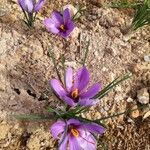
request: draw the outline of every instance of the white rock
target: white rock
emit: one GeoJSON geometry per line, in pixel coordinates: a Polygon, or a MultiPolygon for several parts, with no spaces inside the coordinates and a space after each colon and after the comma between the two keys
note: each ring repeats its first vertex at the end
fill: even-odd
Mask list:
{"type": "Polygon", "coordinates": [[[145,55],[144,58],[145,62],[150,62],[150,55],[145,55]]]}
{"type": "Polygon", "coordinates": [[[131,118],[135,118],[139,117],[140,113],[138,109],[137,105],[133,105],[135,106],[132,106],[132,108],[134,111],[130,112],[130,116],[131,118]],[[135,109],[136,110],[134,110],[134,109],[135,109]]]}
{"type": "Polygon", "coordinates": [[[142,89],[137,91],[137,95],[138,101],[142,104],[148,104],[149,102],[149,94],[147,90],[147,88],[142,88],[142,89]]]}
{"type": "Polygon", "coordinates": [[[130,97],[128,97],[127,100],[127,102],[133,102],[133,99],[130,97]]]}

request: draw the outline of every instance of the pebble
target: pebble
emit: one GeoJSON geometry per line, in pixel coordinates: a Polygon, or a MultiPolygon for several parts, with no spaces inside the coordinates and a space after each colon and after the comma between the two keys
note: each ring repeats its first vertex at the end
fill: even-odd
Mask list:
{"type": "Polygon", "coordinates": [[[130,97],[128,97],[127,100],[127,102],[133,102],[133,99],[130,97]]]}
{"type": "Polygon", "coordinates": [[[149,94],[147,88],[143,88],[137,91],[137,98],[138,102],[140,102],[142,104],[148,104],[149,102],[149,94]]]}
{"type": "Polygon", "coordinates": [[[144,58],[145,63],[146,62],[150,62],[150,55],[145,55],[144,58]]]}
{"type": "Polygon", "coordinates": [[[133,111],[130,113],[130,117],[135,118],[139,117],[140,114],[138,109],[137,105],[135,105],[130,109],[135,109],[137,110],[133,111]]]}
{"type": "Polygon", "coordinates": [[[38,49],[33,51],[32,56],[32,58],[36,60],[40,59],[43,55],[43,50],[39,48],[38,49]]]}

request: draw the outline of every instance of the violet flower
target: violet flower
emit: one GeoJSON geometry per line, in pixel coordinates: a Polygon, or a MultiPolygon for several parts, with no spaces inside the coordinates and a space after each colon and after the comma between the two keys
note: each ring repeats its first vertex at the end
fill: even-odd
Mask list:
{"type": "Polygon", "coordinates": [[[29,13],[37,12],[42,8],[44,4],[44,0],[38,0],[37,4],[35,0],[18,0],[18,2],[21,8],[25,11],[29,13]]]}
{"type": "Polygon", "coordinates": [[[86,67],[83,67],[79,69],[74,77],[73,76],[73,72],[72,68],[68,68],[65,75],[65,87],[63,87],[59,81],[55,79],[52,79],[50,82],[50,84],[52,88],[58,97],[68,104],[70,106],[76,106],[77,104],[81,106],[89,106],[93,105],[97,103],[95,99],[92,98],[100,91],[100,84],[97,83],[92,86],[87,90],[85,90],[88,84],[90,79],[88,69],[87,71],[86,67]]]}
{"type": "Polygon", "coordinates": [[[54,11],[51,16],[51,18],[47,18],[44,20],[44,24],[49,32],[53,32],[51,33],[57,34],[63,37],[63,38],[67,38],[73,30],[75,27],[75,25],[73,21],[72,20],[70,12],[68,8],[66,8],[63,13],[63,15],[59,12],[58,11],[54,11]]]}
{"type": "Polygon", "coordinates": [[[45,0],[38,0],[36,3],[36,0],[18,0],[18,2],[25,16],[26,20],[27,21],[25,21],[28,26],[32,26],[34,21],[35,21],[36,14],[37,14],[39,10],[43,7],[45,0]],[[32,14],[36,13],[35,14],[35,15],[32,14]]]}
{"type": "Polygon", "coordinates": [[[79,121],[75,119],[71,119],[67,121],[62,121],[60,120],[53,124],[51,128],[51,131],[53,138],[57,139],[61,139],[59,141],[59,150],[67,150],[68,147],[68,150],[96,150],[97,148],[97,142],[93,135],[94,134],[103,134],[105,130],[104,127],[101,126],[95,123],[82,123],[79,121]]]}

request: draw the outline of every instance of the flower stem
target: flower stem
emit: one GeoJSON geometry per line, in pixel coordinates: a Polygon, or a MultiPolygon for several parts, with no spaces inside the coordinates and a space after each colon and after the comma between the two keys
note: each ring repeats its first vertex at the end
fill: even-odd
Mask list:
{"type": "Polygon", "coordinates": [[[82,65],[85,66],[85,64],[89,50],[90,41],[89,40],[86,48],[85,54],[82,65]]]}
{"type": "Polygon", "coordinates": [[[59,73],[55,59],[54,55],[49,48],[49,56],[51,57],[54,67],[55,70],[59,79],[61,83],[63,83],[61,77],[60,73],[59,73]]]}
{"type": "Polygon", "coordinates": [[[124,114],[127,114],[136,110],[141,109],[148,107],[147,105],[143,105],[139,107],[134,109],[127,109],[126,111],[115,114],[105,117],[98,119],[92,121],[96,122],[99,122],[103,120],[105,120],[111,118],[117,117],[124,114]]]}

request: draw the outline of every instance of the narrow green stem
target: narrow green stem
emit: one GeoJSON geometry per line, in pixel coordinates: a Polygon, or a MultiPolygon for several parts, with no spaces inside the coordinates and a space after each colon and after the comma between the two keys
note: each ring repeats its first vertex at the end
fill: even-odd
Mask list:
{"type": "Polygon", "coordinates": [[[85,54],[82,65],[85,66],[85,64],[89,50],[90,41],[89,40],[86,48],[85,54]]]}
{"type": "Polygon", "coordinates": [[[121,115],[130,113],[136,110],[141,109],[148,107],[146,104],[146,106],[144,105],[137,108],[133,109],[127,109],[126,111],[119,113],[115,114],[105,117],[98,119],[97,119],[93,121],[99,122],[103,120],[105,120],[111,118],[117,117],[121,115]]]}
{"type": "Polygon", "coordinates": [[[51,57],[54,67],[55,70],[59,79],[61,83],[63,83],[59,72],[57,66],[54,55],[49,48],[49,56],[51,57]]]}

